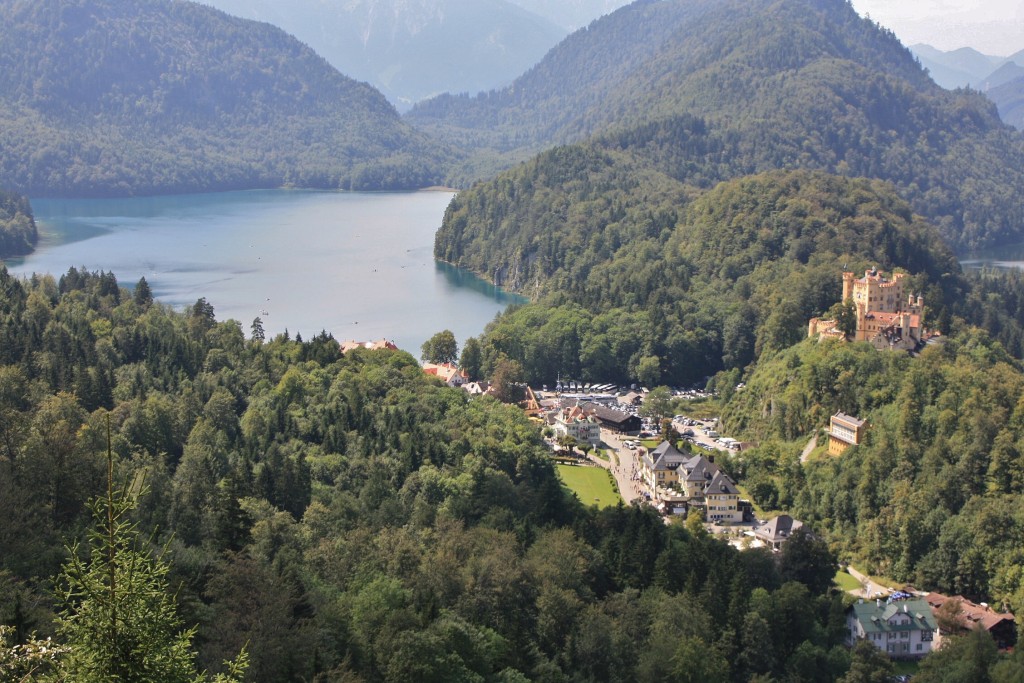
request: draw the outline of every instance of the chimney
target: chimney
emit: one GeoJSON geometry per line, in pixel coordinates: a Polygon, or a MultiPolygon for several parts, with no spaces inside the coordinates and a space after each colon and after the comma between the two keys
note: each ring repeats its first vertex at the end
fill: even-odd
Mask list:
{"type": "Polygon", "coordinates": [[[876,599],[876,607],[880,609],[882,606],[882,604],[881,599],[876,599]]]}

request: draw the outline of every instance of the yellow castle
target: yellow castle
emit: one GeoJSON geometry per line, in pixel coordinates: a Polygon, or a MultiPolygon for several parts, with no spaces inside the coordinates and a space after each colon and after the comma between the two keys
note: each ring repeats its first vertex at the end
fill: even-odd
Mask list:
{"type": "MultiPolygon", "coordinates": [[[[863,278],[856,278],[853,272],[843,272],[843,302],[852,302],[856,316],[856,329],[852,339],[856,341],[866,341],[881,349],[912,350],[922,342],[926,335],[924,325],[924,310],[922,297],[905,292],[905,281],[908,276],[904,273],[893,273],[890,279],[873,267],[866,272],[863,278]]],[[[844,333],[837,328],[836,320],[814,318],[809,321],[809,337],[830,338],[845,338],[844,333]]]]}

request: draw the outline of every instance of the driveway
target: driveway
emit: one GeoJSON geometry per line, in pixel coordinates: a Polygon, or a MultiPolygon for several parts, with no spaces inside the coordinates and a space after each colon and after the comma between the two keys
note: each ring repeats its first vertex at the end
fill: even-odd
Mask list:
{"type": "Polygon", "coordinates": [[[868,599],[873,599],[877,597],[886,596],[893,591],[892,589],[883,585],[874,582],[869,577],[855,569],[854,567],[848,565],[847,569],[848,573],[862,583],[862,589],[855,591],[849,591],[853,594],[868,599]]]}

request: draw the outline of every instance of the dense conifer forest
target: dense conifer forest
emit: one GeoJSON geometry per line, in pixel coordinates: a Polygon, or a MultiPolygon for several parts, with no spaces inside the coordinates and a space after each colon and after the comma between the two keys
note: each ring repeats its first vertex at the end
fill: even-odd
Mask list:
{"type": "Polygon", "coordinates": [[[980,93],[966,90],[946,91],[932,82],[911,53],[891,33],[857,14],[845,0],[674,1],[630,4],[564,40],[538,65],[504,90],[469,97],[445,96],[419,105],[406,118],[427,131],[482,148],[477,160],[505,152],[518,161],[524,150],[599,138],[605,148],[626,150],[637,163],[706,190],[719,181],[774,169],[815,169],[843,175],[878,178],[891,182],[916,211],[934,222],[947,242],[961,250],[1021,240],[1024,136],[1001,121],[993,103],[980,93]]]}
{"type": "MultiPolygon", "coordinates": [[[[550,384],[559,376],[597,382],[708,386],[723,428],[753,447],[718,461],[763,511],[790,511],[816,532],[795,534],[780,553],[737,549],[708,534],[698,516],[668,523],[648,505],[589,507],[561,485],[538,427],[516,406],[446,387],[403,351],[357,349],[343,355],[332,335],[267,337],[259,321],[220,320],[205,297],[181,312],[155,301],[146,279],[124,288],[113,273],[78,271],[16,279],[0,264],[0,680],[606,682],[661,681],[790,683],[888,681],[895,669],[870,642],[847,648],[846,597],[832,583],[839,560],[924,588],[958,593],[1024,613],[1024,275],[962,270],[952,250],[1020,240],[1024,216],[1024,140],[978,92],[939,90],[896,38],[837,0],[639,1],[575,34],[508,89],[475,97],[446,96],[422,105],[403,122],[380,94],[333,71],[314,53],[271,26],[238,20],[194,3],[157,0],[14,0],[0,5],[0,182],[24,194],[101,195],[295,185],[353,189],[414,188],[448,179],[461,182],[563,142],[455,196],[435,240],[435,256],[529,296],[465,345],[462,362],[478,376],[550,384]],[[877,352],[868,344],[807,341],[807,319],[827,313],[841,298],[840,272],[871,268],[905,271],[940,339],[915,354],[877,352]],[[863,443],[834,458],[809,445],[837,410],[860,416],[871,425],[863,443]]],[[[979,631],[949,643],[922,664],[917,681],[1021,681],[1024,654],[997,653],[990,637],[979,631]]],[[[0,256],[26,253],[38,238],[27,198],[0,192],[0,256]]],[[[450,361],[455,340],[439,333],[423,355],[450,361]]]]}
{"type": "Polygon", "coordinates": [[[307,47],[271,25],[237,19],[197,3],[154,0],[22,1],[0,2],[0,135],[4,141],[0,164],[0,185],[36,196],[102,196],[292,186],[370,190],[419,188],[440,183],[443,155],[437,146],[401,122],[395,110],[377,90],[340,74],[307,47]]]}
{"type": "Polygon", "coordinates": [[[237,321],[218,322],[205,299],[181,314],[152,301],[143,281],[130,293],[110,274],[70,271],[59,279],[15,280],[0,269],[0,619],[19,635],[50,633],[55,613],[66,621],[69,608],[49,591],[72,545],[93,523],[88,504],[105,490],[108,423],[116,482],[146,481],[132,514],[141,540],[162,547],[183,625],[198,625],[194,641],[200,666],[214,672],[246,647],[249,680],[591,681],[746,680],[752,676],[831,681],[849,669],[841,599],[828,593],[835,561],[822,541],[802,537],[778,562],[762,551],[740,552],[693,528],[665,524],[650,508],[588,509],[561,489],[537,429],[517,409],[487,398],[473,399],[426,376],[405,352],[358,350],[342,357],[337,343],[326,333],[307,339],[245,337],[237,321]]]}

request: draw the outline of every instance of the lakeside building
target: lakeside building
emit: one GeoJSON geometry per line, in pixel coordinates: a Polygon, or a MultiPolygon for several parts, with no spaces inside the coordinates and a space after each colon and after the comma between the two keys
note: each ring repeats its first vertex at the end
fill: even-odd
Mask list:
{"type": "MultiPolygon", "coordinates": [[[[915,350],[928,336],[924,326],[924,311],[923,298],[906,291],[908,274],[896,272],[889,278],[875,268],[865,271],[864,278],[856,278],[853,272],[843,272],[843,301],[853,304],[856,323],[852,341],[867,341],[880,350],[915,350]]],[[[836,320],[813,318],[809,321],[808,337],[845,339],[846,335],[839,329],[836,320]]]]}
{"type": "Polygon", "coordinates": [[[346,340],[341,342],[340,347],[341,353],[344,354],[354,349],[363,348],[371,350],[398,350],[397,346],[392,340],[382,339],[374,341],[364,341],[346,340]]]}
{"type": "Polygon", "coordinates": [[[830,418],[828,453],[832,455],[841,455],[849,446],[859,445],[863,438],[867,425],[866,421],[838,412],[830,418]]]}

